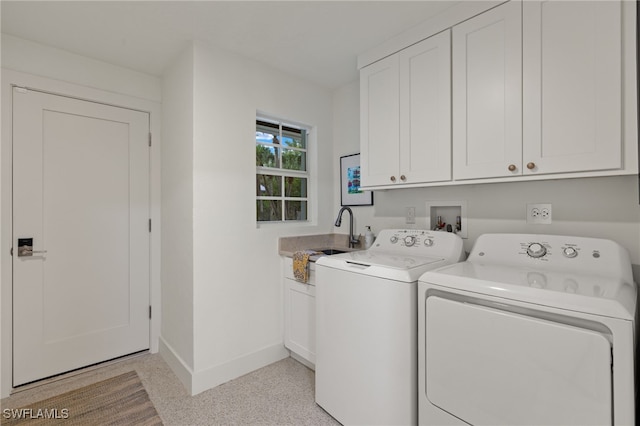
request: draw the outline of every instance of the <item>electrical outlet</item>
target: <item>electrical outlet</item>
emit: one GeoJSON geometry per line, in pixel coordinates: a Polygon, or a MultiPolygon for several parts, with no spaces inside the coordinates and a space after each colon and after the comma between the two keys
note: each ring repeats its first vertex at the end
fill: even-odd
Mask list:
{"type": "Polygon", "coordinates": [[[552,224],[552,204],[527,204],[526,217],[526,222],[532,224],[552,224]]]}
{"type": "Polygon", "coordinates": [[[406,224],[414,224],[416,223],[415,212],[415,207],[407,207],[406,210],[406,224]]]}

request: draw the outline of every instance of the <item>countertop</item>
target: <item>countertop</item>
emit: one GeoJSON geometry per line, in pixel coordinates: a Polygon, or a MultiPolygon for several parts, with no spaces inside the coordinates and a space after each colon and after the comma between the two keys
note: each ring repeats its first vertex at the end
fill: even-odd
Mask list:
{"type": "Polygon", "coordinates": [[[348,235],[344,234],[319,234],[315,235],[310,235],[286,237],[279,238],[279,254],[283,256],[292,257],[296,251],[307,250],[319,250],[330,249],[346,251],[355,251],[364,249],[364,238],[360,236],[360,243],[354,248],[349,248],[348,243],[348,235]]]}

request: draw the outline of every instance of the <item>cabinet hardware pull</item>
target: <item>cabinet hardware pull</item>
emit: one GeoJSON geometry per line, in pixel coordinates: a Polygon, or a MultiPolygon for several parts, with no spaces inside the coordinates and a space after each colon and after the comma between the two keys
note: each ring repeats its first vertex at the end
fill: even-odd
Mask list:
{"type": "Polygon", "coordinates": [[[511,164],[508,166],[508,170],[512,172],[516,170],[517,168],[514,164],[511,164]]]}
{"type": "Polygon", "coordinates": [[[405,175],[401,175],[400,179],[403,181],[406,181],[406,176],[405,175]]]}
{"type": "Polygon", "coordinates": [[[529,162],[526,167],[530,170],[532,170],[536,167],[535,163],[531,162],[529,162]]]}
{"type": "Polygon", "coordinates": [[[396,181],[396,177],[395,176],[391,176],[390,179],[393,183],[394,182],[396,181]]]}

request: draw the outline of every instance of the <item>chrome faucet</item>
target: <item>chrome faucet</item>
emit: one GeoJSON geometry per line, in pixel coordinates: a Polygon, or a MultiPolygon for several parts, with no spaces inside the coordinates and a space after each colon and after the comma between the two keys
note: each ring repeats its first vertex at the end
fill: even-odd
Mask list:
{"type": "Polygon", "coordinates": [[[350,225],[349,232],[349,248],[354,248],[356,244],[360,244],[359,238],[360,237],[356,238],[353,233],[353,215],[352,210],[348,207],[345,206],[340,209],[335,224],[336,227],[340,227],[342,220],[342,215],[345,210],[349,213],[350,218],[349,227],[350,225]]]}

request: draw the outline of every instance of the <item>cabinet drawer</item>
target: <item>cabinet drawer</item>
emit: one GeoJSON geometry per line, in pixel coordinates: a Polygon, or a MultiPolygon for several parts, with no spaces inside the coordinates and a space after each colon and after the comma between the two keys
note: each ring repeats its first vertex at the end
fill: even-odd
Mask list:
{"type": "MultiPolygon", "coordinates": [[[[284,273],[284,277],[290,279],[295,280],[293,273],[293,259],[289,257],[285,257],[283,263],[284,273]]],[[[307,284],[311,285],[315,285],[315,263],[310,261],[309,266],[309,278],[307,284]]]]}

